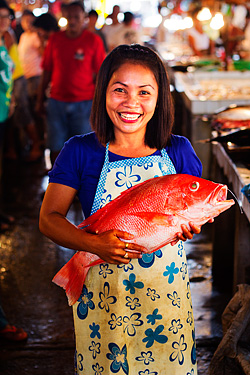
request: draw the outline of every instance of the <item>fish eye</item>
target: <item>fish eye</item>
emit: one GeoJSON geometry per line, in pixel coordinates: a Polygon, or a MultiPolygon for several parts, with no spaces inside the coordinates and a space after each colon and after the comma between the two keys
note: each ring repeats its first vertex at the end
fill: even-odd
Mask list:
{"type": "Polygon", "coordinates": [[[191,183],[189,189],[190,187],[190,190],[194,192],[198,190],[199,188],[199,183],[196,181],[195,181],[191,183]]]}

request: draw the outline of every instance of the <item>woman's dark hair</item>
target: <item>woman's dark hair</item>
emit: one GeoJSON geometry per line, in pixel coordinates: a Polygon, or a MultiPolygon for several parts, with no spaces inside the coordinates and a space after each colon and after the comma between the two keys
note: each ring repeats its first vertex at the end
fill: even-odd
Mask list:
{"type": "Polygon", "coordinates": [[[110,141],[114,141],[114,127],[106,111],[106,93],[108,85],[113,74],[116,71],[125,63],[129,63],[141,65],[149,69],[153,73],[158,85],[158,98],[154,114],[148,123],[145,138],[145,144],[151,148],[161,149],[166,146],[170,138],[174,117],[173,104],[170,89],[170,83],[163,63],[159,57],[152,49],[138,44],[132,45],[121,45],[115,48],[105,59],[98,73],[96,86],[91,115],[91,125],[101,143],[105,144],[110,141]]]}

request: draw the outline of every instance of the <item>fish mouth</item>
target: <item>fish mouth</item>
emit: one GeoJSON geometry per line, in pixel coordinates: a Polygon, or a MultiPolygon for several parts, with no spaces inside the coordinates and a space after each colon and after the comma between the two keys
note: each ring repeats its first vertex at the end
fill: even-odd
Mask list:
{"type": "Polygon", "coordinates": [[[218,206],[219,205],[223,205],[221,206],[227,205],[231,205],[235,203],[233,199],[227,199],[227,195],[228,189],[226,185],[218,185],[211,194],[208,199],[210,204],[218,206]]]}

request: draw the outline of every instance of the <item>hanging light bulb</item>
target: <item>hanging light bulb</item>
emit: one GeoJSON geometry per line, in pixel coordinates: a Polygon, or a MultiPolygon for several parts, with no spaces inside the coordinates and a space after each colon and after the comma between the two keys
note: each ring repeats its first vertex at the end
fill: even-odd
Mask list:
{"type": "Polygon", "coordinates": [[[212,15],[209,8],[205,7],[203,8],[202,8],[200,12],[197,15],[197,19],[200,21],[207,21],[211,19],[212,17],[212,15]]]}
{"type": "Polygon", "coordinates": [[[224,21],[222,13],[216,13],[212,19],[210,23],[210,27],[214,30],[218,30],[222,28],[224,25],[224,21]]]}

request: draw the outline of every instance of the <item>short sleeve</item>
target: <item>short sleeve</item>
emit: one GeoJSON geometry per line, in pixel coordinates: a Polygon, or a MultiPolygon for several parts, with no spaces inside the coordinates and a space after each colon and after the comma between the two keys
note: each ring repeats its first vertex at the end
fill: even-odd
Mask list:
{"type": "Polygon", "coordinates": [[[41,65],[44,70],[48,71],[52,71],[53,65],[52,59],[53,45],[53,35],[52,35],[49,40],[45,48],[43,55],[42,63],[41,65]]]}
{"type": "Polygon", "coordinates": [[[81,183],[81,177],[84,170],[84,164],[85,166],[83,147],[80,147],[80,141],[77,137],[73,137],[68,141],[65,144],[56,160],[52,170],[49,173],[49,182],[62,184],[73,188],[79,190],[81,183]]]}
{"type": "Polygon", "coordinates": [[[195,175],[193,176],[201,177],[202,171],[202,166],[201,162],[196,154],[196,153],[189,140],[183,136],[173,135],[171,138],[171,146],[167,147],[167,151],[175,167],[177,173],[195,175]]]}

